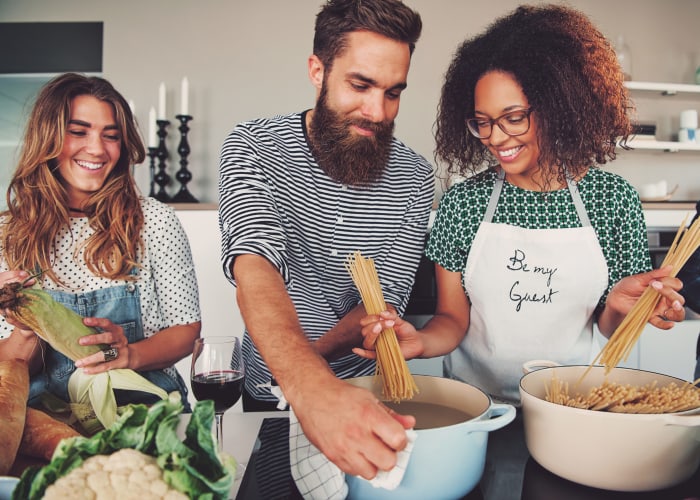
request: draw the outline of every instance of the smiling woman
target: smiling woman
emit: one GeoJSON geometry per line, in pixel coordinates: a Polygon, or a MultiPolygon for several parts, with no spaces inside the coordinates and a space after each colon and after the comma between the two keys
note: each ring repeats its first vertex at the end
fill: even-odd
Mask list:
{"type": "Polygon", "coordinates": [[[71,110],[62,151],[57,158],[58,172],[63,180],[68,196],[68,205],[71,211],[83,213],[83,205],[91,195],[102,187],[119,159],[122,141],[118,126],[114,118],[114,110],[111,104],[100,100],[90,95],[78,95],[71,102],[71,110]]]}
{"type": "MultiPolygon", "coordinates": [[[[38,329],[4,309],[0,324],[0,359],[25,358],[31,365],[30,405],[41,405],[46,392],[66,404],[78,402],[70,383],[77,368],[89,376],[124,368],[135,370],[167,393],[178,391],[187,406],[187,388],[172,364],[189,354],[200,331],[200,313],[196,280],[188,240],[172,208],[139,194],[130,167],[142,162],[146,153],[130,107],[122,95],[105,79],[68,72],[51,80],[41,89],[29,118],[19,159],[8,189],[8,209],[0,214],[0,247],[0,285],[16,282],[43,288],[53,300],[80,314],[83,324],[96,332],[70,340],[84,347],[99,345],[103,349],[68,358],[52,339],[37,336],[38,329]]],[[[159,398],[140,391],[124,391],[117,395],[117,406],[133,402],[153,403],[159,398]]]]}

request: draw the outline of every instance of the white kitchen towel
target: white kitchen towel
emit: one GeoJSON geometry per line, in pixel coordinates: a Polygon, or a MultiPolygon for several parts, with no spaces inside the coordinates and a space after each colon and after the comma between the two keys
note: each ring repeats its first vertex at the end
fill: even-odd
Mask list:
{"type": "Polygon", "coordinates": [[[272,384],[272,380],[271,382],[256,385],[257,388],[270,388],[271,394],[275,396],[278,400],[277,407],[278,410],[286,410],[288,406],[288,402],[287,402],[281,389],[278,385],[272,384]]]}
{"type": "MultiPolygon", "coordinates": [[[[289,439],[291,472],[297,487],[305,500],[320,500],[325,499],[334,500],[347,498],[348,489],[343,472],[312,444],[307,439],[292,408],[290,407],[289,419],[290,423],[289,439]]],[[[417,434],[414,430],[407,430],[408,443],[404,450],[398,453],[397,464],[391,471],[380,471],[375,478],[369,481],[374,487],[392,490],[398,486],[403,478],[417,434]]]]}

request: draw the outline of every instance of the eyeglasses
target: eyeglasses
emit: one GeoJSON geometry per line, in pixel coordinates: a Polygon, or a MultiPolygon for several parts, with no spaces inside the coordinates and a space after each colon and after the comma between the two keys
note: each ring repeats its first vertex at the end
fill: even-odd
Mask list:
{"type": "Polygon", "coordinates": [[[487,139],[491,136],[494,123],[506,134],[510,136],[519,136],[527,133],[530,127],[530,115],[533,108],[525,108],[506,113],[494,119],[482,117],[476,118],[470,118],[466,120],[467,127],[472,135],[480,139],[487,139]]]}

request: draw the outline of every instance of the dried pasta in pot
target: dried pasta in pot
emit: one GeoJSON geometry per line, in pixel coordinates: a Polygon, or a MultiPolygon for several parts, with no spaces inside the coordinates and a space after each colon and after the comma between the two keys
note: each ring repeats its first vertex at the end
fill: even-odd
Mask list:
{"type": "Polygon", "coordinates": [[[620,413],[628,413],[651,414],[680,412],[700,408],[700,390],[696,385],[700,379],[693,383],[678,384],[674,382],[659,388],[655,382],[642,386],[625,385],[607,381],[600,385],[592,388],[584,395],[577,393],[570,396],[568,384],[559,380],[554,373],[550,384],[546,386],[546,401],[566,406],[584,409],[620,413]]]}
{"type": "MultiPolygon", "coordinates": [[[[410,399],[419,391],[402,354],[393,327],[381,331],[376,343],[376,351],[377,357],[376,374],[381,377],[383,386],[383,397],[395,402],[410,399]]],[[[360,294],[366,310],[367,314],[378,314],[387,309],[374,263],[371,258],[364,258],[358,250],[353,255],[349,256],[346,262],[346,268],[350,274],[360,294]]]]}

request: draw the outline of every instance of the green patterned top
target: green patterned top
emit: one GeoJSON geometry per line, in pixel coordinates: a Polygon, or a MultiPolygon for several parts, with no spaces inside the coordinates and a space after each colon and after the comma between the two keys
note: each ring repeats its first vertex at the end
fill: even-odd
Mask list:
{"type": "MultiPolygon", "coordinates": [[[[611,287],[623,277],[651,270],[651,264],[645,222],[639,197],[637,191],[619,175],[591,167],[578,185],[583,203],[599,241],[608,266],[608,289],[599,302],[602,306],[611,287]]],[[[451,187],[442,197],[426,250],[426,256],[449,271],[460,272],[464,270],[469,252],[478,228],[483,219],[497,176],[495,169],[489,169],[451,187]]],[[[492,222],[509,224],[530,229],[546,229],[582,227],[571,196],[567,187],[546,194],[517,187],[505,181],[492,222]]]]}

